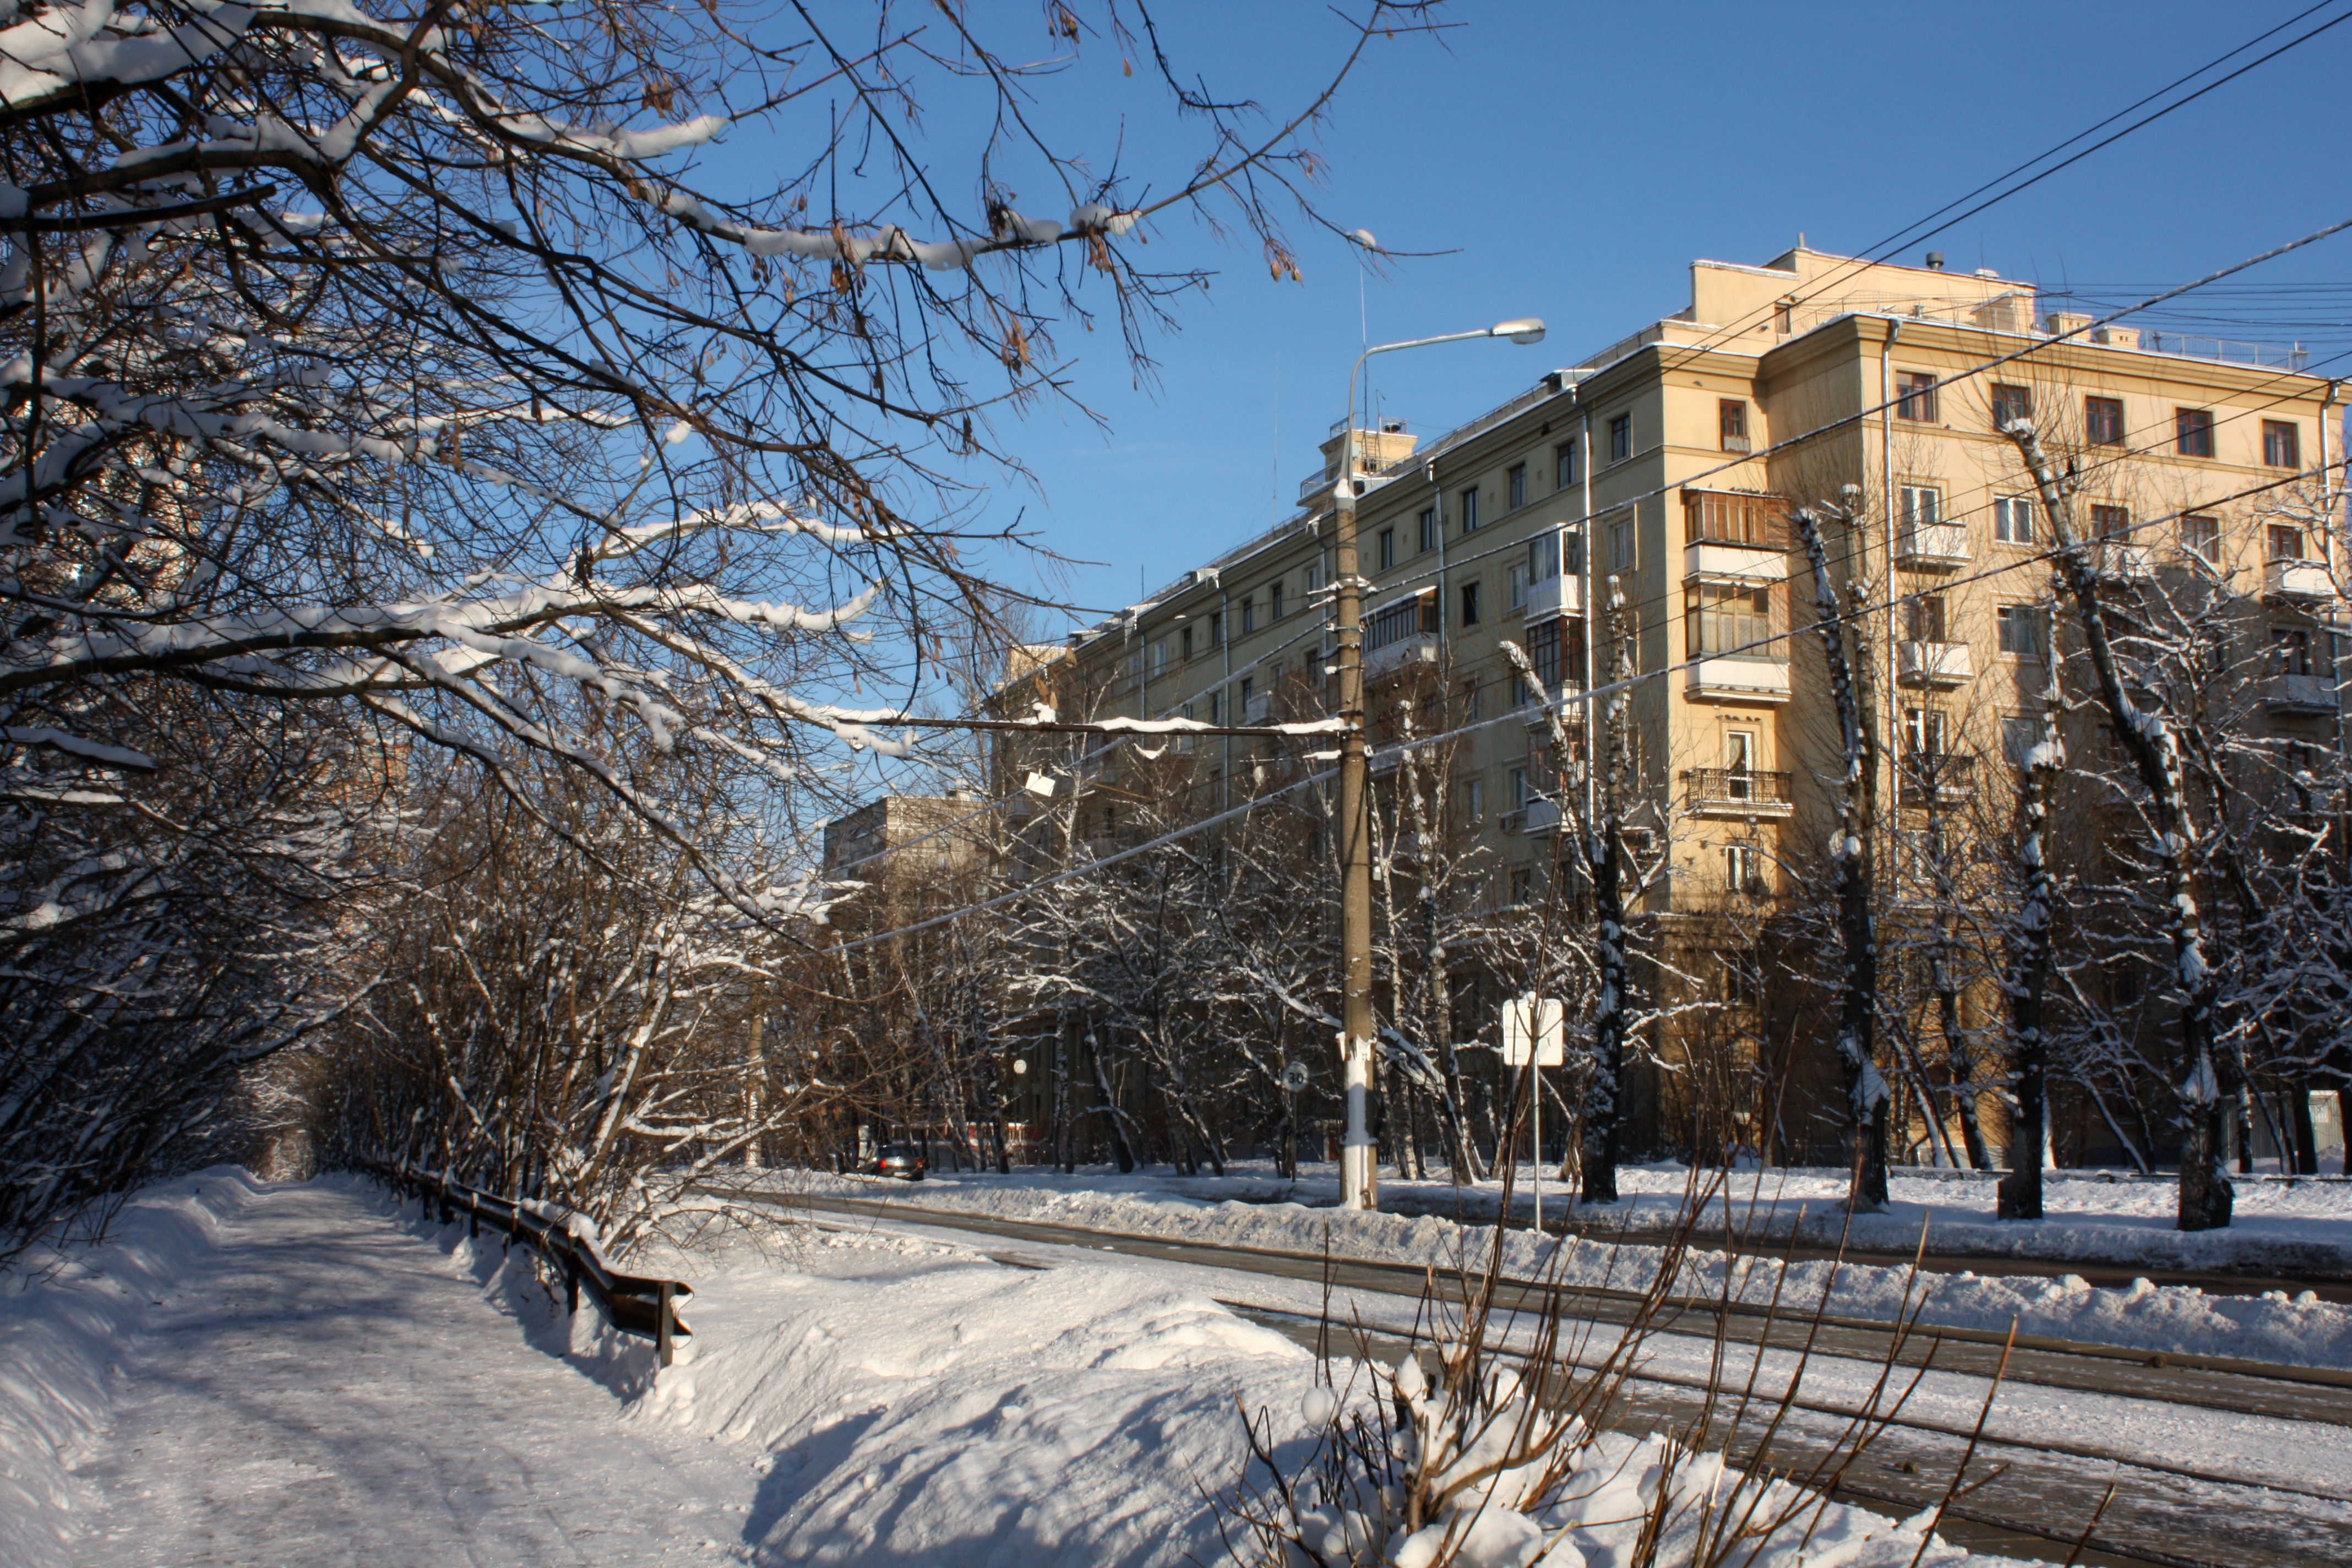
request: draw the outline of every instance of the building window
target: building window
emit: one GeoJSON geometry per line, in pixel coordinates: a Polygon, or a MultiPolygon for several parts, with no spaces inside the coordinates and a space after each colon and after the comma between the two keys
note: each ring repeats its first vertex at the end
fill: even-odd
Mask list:
{"type": "Polygon", "coordinates": [[[2209,409],[2179,408],[2176,410],[2176,444],[2179,456],[2209,458],[2214,456],[2212,416],[2209,409]]]}
{"type": "Polygon", "coordinates": [[[1253,678],[1244,677],[1239,683],[1237,695],[1243,722],[1247,723],[1252,720],[1251,709],[1253,704],[1255,682],[1253,678]]]}
{"type": "Polygon", "coordinates": [[[1993,506],[1995,539],[1999,542],[2022,545],[2034,543],[2033,501],[2030,497],[1997,498],[1993,506]]]}
{"type": "Polygon", "coordinates": [[[2299,526],[2272,523],[2267,530],[2268,559],[2272,561],[2296,561],[2304,558],[2305,533],[2299,526]]]}
{"type": "Polygon", "coordinates": [[[1609,423],[1610,457],[1612,462],[1625,460],[1633,455],[1633,446],[1632,416],[1628,413],[1613,416],[1609,423]]]}
{"type": "Polygon", "coordinates": [[[1770,584],[1694,582],[1685,589],[1685,613],[1689,657],[1721,656],[1756,649],[1772,636],[1770,584]]]}
{"type": "Polygon", "coordinates": [[[1244,595],[1241,602],[1240,612],[1240,629],[1243,634],[1247,634],[1256,630],[1255,603],[1252,595],[1244,595]]]}
{"type": "Polygon", "coordinates": [[[2005,605],[1997,608],[1998,647],[2002,654],[2019,658],[2038,661],[2042,658],[2042,612],[2039,606],[2025,605],[2005,605]]]}
{"type": "Polygon", "coordinates": [[[1269,600],[1270,620],[1278,621],[1286,616],[1286,590],[1284,583],[1277,581],[1269,587],[1269,600]]]}
{"type": "Polygon", "coordinates": [[[2273,674],[2284,676],[2309,676],[2312,672],[2312,645],[2310,633],[2305,628],[2273,626],[2271,630],[2271,655],[2273,674]]]}
{"type": "Polygon", "coordinates": [[[1760,896],[1764,889],[1758,850],[1755,845],[1735,843],[1724,847],[1727,886],[1733,892],[1751,896],[1760,896]]]}
{"type": "Polygon", "coordinates": [[[1524,462],[1511,466],[1507,471],[1507,509],[1515,510],[1528,503],[1528,486],[1526,467],[1524,462]]]}
{"type": "Polygon", "coordinates": [[[1477,626],[1481,619],[1480,583],[1475,580],[1460,584],[1460,626],[1466,627],[1477,626]]]}
{"type": "Polygon", "coordinates": [[[1155,676],[1163,672],[1169,662],[1169,645],[1166,639],[1161,639],[1150,644],[1149,671],[1155,676]]]}
{"type": "Polygon", "coordinates": [[[1475,531],[1480,525],[1479,508],[1479,489],[1474,486],[1461,491],[1459,497],[1459,512],[1461,520],[1461,531],[1465,533],[1475,531]]]}
{"type": "Polygon", "coordinates": [[[1394,567],[1396,557],[1394,529],[1381,529],[1377,535],[1377,570],[1387,570],[1394,567]]]}
{"type": "Polygon", "coordinates": [[[1211,649],[1221,647],[1223,644],[1223,612],[1211,613],[1209,619],[1209,643],[1211,649]]]}
{"type": "Polygon", "coordinates": [[[1528,769],[1522,766],[1510,768],[1508,776],[1511,807],[1512,811],[1523,811],[1529,802],[1528,775],[1528,769]]]}
{"type": "Polygon", "coordinates": [[[2085,399],[2085,437],[2091,445],[2119,446],[2125,443],[2124,404],[2117,398],[2092,396],[2085,399]]]}
{"type": "Polygon", "coordinates": [[[1434,507],[1420,510],[1417,520],[1418,531],[1418,551],[1424,553],[1438,548],[1438,532],[1437,513],[1434,507]]]}
{"type": "Polygon", "coordinates": [[[2013,421],[2032,418],[2032,402],[2030,389],[2021,385],[1996,383],[1991,385],[1990,399],[1993,428],[2000,432],[2013,421]]]}
{"type": "Polygon", "coordinates": [[[2041,742],[2041,722],[2030,715],[2006,715],[2000,720],[2003,755],[2012,765],[2021,768],[2027,765],[2033,751],[2041,742]]]}
{"type": "Polygon", "coordinates": [[[1946,602],[1942,595],[1930,594],[1913,597],[1904,606],[1907,641],[1941,644],[1947,641],[1946,602]]]}
{"type": "Polygon", "coordinates": [[[1508,609],[1515,611],[1525,609],[1528,579],[1527,565],[1523,563],[1515,563],[1509,567],[1507,578],[1508,609]]]}
{"type": "Polygon", "coordinates": [[[1190,661],[1195,655],[1193,628],[1188,626],[1181,628],[1179,635],[1180,647],[1180,657],[1186,661],[1190,661]]]}
{"type": "Polygon", "coordinates": [[[1311,599],[1321,586],[1321,570],[1319,561],[1307,565],[1302,574],[1302,594],[1311,599]]]}
{"type": "Polygon", "coordinates": [[[1905,737],[1907,755],[1924,757],[1947,755],[1947,716],[1940,710],[1931,708],[1911,708],[1905,710],[1905,737]]]}
{"type": "Polygon", "coordinates": [[[2116,542],[2127,541],[2132,531],[2128,509],[2122,506],[2107,504],[2093,504],[2089,510],[2093,535],[2102,540],[2116,542]]]}
{"type": "Polygon", "coordinates": [[[1223,721],[1223,692],[1221,689],[1211,692],[1207,700],[1207,722],[1213,726],[1222,725],[1223,721]]]}
{"type": "Polygon", "coordinates": [[[2298,426],[2291,422],[2265,420],[2263,425],[2263,460],[2266,466],[2286,468],[2301,468],[2298,426]]]}
{"type": "Polygon", "coordinates": [[[1555,489],[1564,489],[1576,482],[1576,445],[1572,442],[1560,444],[1555,447],[1554,458],[1555,489]]]}
{"type": "Polygon", "coordinates": [[[2192,514],[2181,518],[2179,527],[2180,546],[2185,552],[2197,557],[2210,565],[2218,565],[2220,562],[2220,524],[2217,517],[2208,514],[2192,514]]]}
{"type": "Polygon", "coordinates": [[[1728,452],[1746,453],[1751,450],[1748,422],[1748,405],[1744,400],[1724,399],[1718,402],[1719,437],[1721,449],[1728,452]]]}
{"type": "Polygon", "coordinates": [[[1938,418],[1937,377],[1926,373],[1903,372],[1897,374],[1897,415],[1902,419],[1918,422],[1934,422],[1938,418]]]}
{"type": "Polygon", "coordinates": [[[1531,872],[1529,868],[1522,867],[1512,869],[1509,879],[1509,902],[1515,906],[1524,906],[1531,901],[1531,872]]]}
{"type": "Polygon", "coordinates": [[[1906,485],[1898,488],[1898,511],[1901,523],[1906,532],[1936,526],[1940,521],[1940,491],[1935,487],[1906,485]]]}
{"type": "Polygon", "coordinates": [[[1479,721],[1483,716],[1483,687],[1475,678],[1464,682],[1462,689],[1462,704],[1464,721],[1473,723],[1479,721]]]}
{"type": "Polygon", "coordinates": [[[1484,780],[1473,778],[1464,782],[1462,795],[1462,825],[1465,827],[1475,827],[1485,821],[1484,793],[1484,780]]]}
{"type": "Polygon", "coordinates": [[[1636,565],[1636,541],[1633,517],[1625,514],[1612,521],[1610,528],[1612,572],[1629,572],[1636,565]]]}

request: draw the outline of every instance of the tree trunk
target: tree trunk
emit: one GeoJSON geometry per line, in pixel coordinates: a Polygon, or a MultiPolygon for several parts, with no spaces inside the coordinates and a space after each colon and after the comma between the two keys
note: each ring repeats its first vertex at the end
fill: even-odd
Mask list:
{"type": "Polygon", "coordinates": [[[2043,1213],[2043,1170],[2048,1142],[2046,1086],[2047,1047],[2042,1019],[2051,963],[2053,893],[2044,848],[2049,794],[2062,765],[2056,648],[2047,650],[2049,670],[2038,743],[2026,758],[2018,848],[2021,899],[2016,923],[2014,967],[2011,989],[2017,1106],[2009,1149],[2010,1172],[1997,1186],[1997,1216],[2002,1219],[2041,1219],[2043,1213]]]}
{"type": "Polygon", "coordinates": [[[2127,693],[2109,640],[2096,581],[2072,523],[2073,485],[2061,481],[2029,419],[2006,426],[2032,475],[2052,523],[2058,563],[2074,600],[2109,721],[2149,795],[2155,838],[2148,847],[2163,869],[2166,915],[2180,1013],[2175,1092],[2183,1135],[2179,1168],[2178,1228],[2187,1232],[2227,1226],[2233,1205],[2233,1191],[2221,1157],[2222,1096],[2214,1037],[2219,971],[2207,958],[2191,853],[2197,835],[2187,812],[2179,747],[2163,717],[2139,708],[2127,693]]]}
{"type": "Polygon", "coordinates": [[[1839,782],[1841,816],[1831,848],[1843,976],[1836,1046],[1844,1078],[1851,1171],[1849,1206],[1854,1212],[1883,1212],[1887,1205],[1887,1152],[1890,1093],[1875,1064],[1875,1026],[1878,1000],[1877,950],[1872,905],[1868,815],[1874,772],[1855,687],[1838,590],[1831,576],[1818,519],[1806,508],[1792,511],[1814,577],[1817,617],[1842,742],[1843,773],[1839,782]]]}

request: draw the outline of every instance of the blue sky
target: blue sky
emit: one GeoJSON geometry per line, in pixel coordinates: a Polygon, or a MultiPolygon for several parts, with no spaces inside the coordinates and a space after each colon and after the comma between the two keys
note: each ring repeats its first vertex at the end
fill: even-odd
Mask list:
{"type": "MultiPolygon", "coordinates": [[[[1079,395],[1108,422],[1107,432],[1051,408],[998,429],[1039,480],[990,496],[991,521],[1022,523],[1072,562],[1057,590],[1082,606],[1110,608],[1268,526],[1318,460],[1314,446],[1340,413],[1347,369],[1367,330],[1375,342],[1540,314],[1552,335],[1534,349],[1484,342],[1429,350],[1392,361],[1380,385],[1383,410],[1433,434],[1687,302],[1687,262],[1698,257],[1760,263],[1796,242],[1857,253],[1990,178],[2293,16],[2309,4],[1592,5],[1462,0],[1443,43],[1406,39],[1371,51],[1323,129],[1327,212],[1396,249],[1449,252],[1366,275],[1343,242],[1297,228],[1305,281],[1271,282],[1255,250],[1174,218],[1159,241],[1219,269],[1210,291],[1183,304],[1180,331],[1152,340],[1156,381],[1138,388],[1111,333],[1065,334],[1079,395]]],[[[1900,255],[1943,249],[1956,268],[1979,266],[2108,300],[2183,280],[2352,214],[2339,118],[2352,38],[2350,21],[2032,189],[1900,255]]],[[[1167,12],[1171,45],[1211,79],[1286,109],[1320,75],[1339,39],[1329,12],[1313,4],[1192,0],[1167,12]]],[[[2216,298],[2185,331],[2318,344],[2315,357],[2352,347],[2352,234],[2262,269],[2262,283],[2315,288],[2216,298]]],[[[1055,113],[1087,126],[1092,82],[1075,79],[1055,113]]],[[[2336,0],[2273,44],[2352,8],[2336,0]]]]}

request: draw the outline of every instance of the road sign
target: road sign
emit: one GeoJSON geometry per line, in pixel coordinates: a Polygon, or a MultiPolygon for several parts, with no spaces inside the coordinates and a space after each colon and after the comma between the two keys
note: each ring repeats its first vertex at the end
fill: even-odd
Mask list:
{"type": "Polygon", "coordinates": [[[1506,1066],[1560,1067],[1565,1061],[1564,1005],[1558,998],[1544,998],[1528,994],[1507,999],[1504,1005],[1502,1058],[1506,1066]]]}

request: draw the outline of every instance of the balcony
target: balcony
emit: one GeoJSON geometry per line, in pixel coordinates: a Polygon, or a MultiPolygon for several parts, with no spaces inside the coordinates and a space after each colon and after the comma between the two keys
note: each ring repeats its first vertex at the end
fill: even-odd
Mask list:
{"type": "Polygon", "coordinates": [[[1778,704],[1788,702],[1790,695],[1790,666],[1786,659],[1724,657],[1701,658],[1689,665],[1686,695],[1692,700],[1778,704]]]}
{"type": "Polygon", "coordinates": [[[1900,803],[1906,806],[1949,805],[1966,798],[1972,788],[1974,769],[1978,759],[1973,753],[1953,752],[1909,752],[1900,763],[1900,803]]]}
{"type": "Polygon", "coordinates": [[[2271,598],[2305,602],[2332,600],[2336,595],[2332,575],[2324,561],[2298,559],[2273,559],[2266,563],[2264,571],[2264,592],[2271,598]]]}
{"type": "Polygon", "coordinates": [[[1529,584],[1526,589],[1523,611],[1525,620],[1530,624],[1558,616],[1581,614],[1583,607],[1580,577],[1563,573],[1529,584]]]}
{"type": "Polygon", "coordinates": [[[1780,548],[1703,541],[1686,543],[1685,576],[1752,583],[1779,583],[1788,577],[1788,557],[1780,548]]]}
{"type": "Polygon", "coordinates": [[[1242,723],[1250,726],[1265,725],[1270,721],[1270,693],[1260,692],[1252,694],[1242,705],[1242,723]]]}
{"type": "Polygon", "coordinates": [[[1367,652],[1362,662],[1366,680],[1381,679],[1419,667],[1434,667],[1438,661],[1438,639],[1433,634],[1420,634],[1394,639],[1367,652]]]}
{"type": "Polygon", "coordinates": [[[2092,542],[2092,559],[2095,569],[2100,576],[2116,581],[2147,581],[2157,575],[2154,546],[2120,540],[2100,539],[2092,542]]]}
{"type": "Polygon", "coordinates": [[[1703,768],[1685,770],[1685,808],[1694,816],[1738,818],[1785,817],[1793,812],[1792,774],[1723,768],[1703,768]]]}
{"type": "Polygon", "coordinates": [[[1897,679],[1902,685],[1946,688],[1956,687],[1973,678],[1971,646],[1966,643],[1908,641],[1897,644],[1897,679]]]}
{"type": "Polygon", "coordinates": [[[2261,694],[2264,706],[2274,711],[2310,714],[2332,714],[2337,710],[2339,699],[2336,683],[2326,676],[2287,674],[2270,677],[2263,685],[2261,694]]]}
{"type": "Polygon", "coordinates": [[[1897,564],[1909,569],[1940,570],[1966,564],[1970,558],[1966,526],[1956,523],[1914,523],[1906,528],[1898,538],[1897,564]]]}
{"type": "Polygon", "coordinates": [[[1555,689],[1554,700],[1548,704],[1529,700],[1524,707],[1526,728],[1547,735],[1552,717],[1557,716],[1569,734],[1574,736],[1581,733],[1584,719],[1584,703],[1565,687],[1555,689]]]}
{"type": "Polygon", "coordinates": [[[1521,832],[1527,837],[1546,837],[1559,832],[1562,811],[1556,801],[1537,797],[1529,800],[1521,811],[1521,832]]]}

